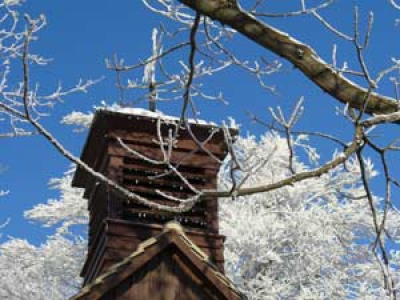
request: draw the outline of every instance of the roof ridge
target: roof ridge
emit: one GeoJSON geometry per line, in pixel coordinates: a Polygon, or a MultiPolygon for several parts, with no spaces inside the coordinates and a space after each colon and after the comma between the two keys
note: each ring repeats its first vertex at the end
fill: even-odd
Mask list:
{"type": "Polygon", "coordinates": [[[212,268],[215,275],[227,286],[232,290],[241,296],[243,295],[236,288],[233,282],[227,276],[220,272],[216,266],[211,262],[208,255],[204,253],[205,252],[199,248],[185,233],[182,225],[175,221],[170,221],[163,226],[166,233],[171,230],[175,230],[186,244],[191,248],[196,255],[210,267],[212,268]]]}
{"type": "MultiPolygon", "coordinates": [[[[121,261],[112,266],[104,273],[98,277],[91,283],[82,288],[80,292],[68,300],[77,300],[89,294],[95,288],[105,283],[107,279],[130,265],[134,259],[140,255],[145,253],[146,249],[156,244],[161,241],[163,237],[168,237],[169,234],[175,233],[178,238],[182,241],[185,246],[191,249],[193,254],[201,261],[207,264],[210,270],[218,280],[241,298],[243,296],[241,292],[237,290],[232,281],[226,276],[220,272],[210,260],[208,255],[207,255],[185,234],[184,229],[177,221],[172,221],[165,224],[162,232],[156,236],[148,239],[139,244],[135,251],[121,261]]],[[[167,240],[169,244],[174,243],[179,249],[179,242],[173,237],[167,240]]],[[[185,255],[184,249],[180,249],[185,255]]],[[[161,247],[159,250],[162,251],[161,247]]]]}

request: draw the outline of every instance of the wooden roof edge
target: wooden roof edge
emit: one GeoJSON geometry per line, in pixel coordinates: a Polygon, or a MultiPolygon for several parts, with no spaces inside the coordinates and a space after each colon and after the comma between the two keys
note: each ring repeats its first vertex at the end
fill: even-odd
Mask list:
{"type": "Polygon", "coordinates": [[[98,300],[109,291],[131,275],[137,270],[148,262],[154,257],[160,253],[170,245],[173,244],[192,262],[195,267],[209,279],[210,284],[212,284],[223,294],[226,299],[232,299],[231,294],[235,295],[235,299],[239,300],[243,299],[243,294],[237,290],[231,280],[221,273],[210,261],[207,255],[187,237],[182,226],[173,220],[165,225],[161,234],[155,237],[152,237],[142,242],[134,252],[126,258],[110,267],[108,271],[96,278],[94,282],[82,288],[78,294],[68,300],[98,300]],[[141,256],[148,252],[152,252],[140,265],[133,262],[141,256]],[[113,277],[118,275],[119,273],[123,274],[117,280],[113,280],[113,277]],[[228,288],[229,292],[227,293],[224,287],[228,288]]]}
{"type": "MultiPolygon", "coordinates": [[[[175,221],[170,221],[168,222],[164,225],[160,224],[144,223],[121,219],[111,218],[107,217],[104,221],[104,223],[108,225],[113,224],[119,224],[129,226],[133,226],[136,228],[140,228],[154,230],[159,230],[162,232],[168,224],[172,222],[177,222],[175,221]]],[[[208,237],[213,237],[218,238],[225,239],[225,236],[217,233],[203,230],[201,230],[194,228],[185,228],[184,231],[185,235],[194,235],[208,237]]]]}
{"type": "MultiPolygon", "coordinates": [[[[108,232],[110,230],[109,227],[115,224],[120,225],[127,226],[131,226],[135,227],[135,229],[139,228],[145,230],[159,231],[161,234],[165,225],[159,224],[150,224],[138,222],[127,220],[110,218],[106,218],[101,224],[102,228],[106,226],[108,232]]],[[[225,242],[226,236],[213,232],[201,230],[194,228],[185,228],[185,235],[196,236],[202,236],[206,238],[206,239],[211,238],[219,239],[225,242]]],[[[89,267],[92,263],[93,258],[95,257],[91,256],[92,257],[87,256],[83,267],[80,274],[81,277],[84,277],[89,267]]],[[[102,234],[106,234],[104,230],[99,230],[92,241],[91,247],[95,244],[102,234]]],[[[117,234],[116,236],[121,236],[117,234]]],[[[91,248],[89,252],[90,253],[91,248]]]]}

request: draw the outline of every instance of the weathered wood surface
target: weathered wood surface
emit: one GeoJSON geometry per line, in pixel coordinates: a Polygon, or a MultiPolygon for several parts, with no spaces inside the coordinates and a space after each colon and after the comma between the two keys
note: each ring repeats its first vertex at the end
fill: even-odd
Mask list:
{"type": "MultiPolygon", "coordinates": [[[[109,144],[110,140],[116,138],[117,136],[125,139],[139,142],[152,143],[153,140],[157,140],[157,120],[153,118],[130,115],[107,111],[98,111],[95,116],[90,129],[88,138],[84,147],[81,157],[89,166],[94,167],[99,158],[104,152],[104,145],[109,144]]],[[[198,141],[202,141],[211,138],[207,143],[205,147],[221,158],[226,155],[227,146],[224,140],[224,135],[221,129],[212,125],[192,124],[190,129],[198,141]],[[219,130],[214,135],[210,138],[210,133],[214,130],[219,130]]],[[[179,129],[179,137],[178,148],[187,149],[192,149],[198,146],[186,129],[179,129]]],[[[85,183],[89,177],[82,169],[78,168],[73,180],[73,185],[79,187],[85,187],[85,183]]],[[[168,130],[176,126],[165,124],[161,126],[161,133],[163,137],[168,136],[168,130]]],[[[237,130],[230,129],[230,133],[234,137],[238,134],[237,130]]]]}
{"type": "MultiPolygon", "coordinates": [[[[124,169],[129,170],[148,171],[149,175],[164,174],[170,171],[167,166],[163,165],[154,165],[146,162],[142,160],[133,158],[133,157],[126,156],[122,158],[124,159],[123,166],[124,169]]],[[[178,169],[181,174],[186,177],[190,179],[199,180],[205,180],[215,179],[217,173],[215,169],[209,169],[201,167],[195,167],[191,165],[186,166],[180,164],[178,169]]]]}
{"type": "MultiPolygon", "coordinates": [[[[180,151],[176,150],[172,152],[171,161],[173,165],[178,165],[184,167],[206,169],[214,170],[218,171],[220,165],[215,159],[207,155],[200,155],[196,153],[178,152],[180,151]]],[[[131,148],[144,155],[154,160],[159,161],[163,161],[164,159],[163,155],[159,148],[146,148],[143,146],[136,146],[131,148]]],[[[130,154],[124,149],[116,145],[109,145],[108,149],[108,153],[110,156],[125,157],[130,157],[135,158],[135,155],[130,154]]]]}
{"type": "MultiPolygon", "coordinates": [[[[151,237],[157,236],[162,233],[162,226],[128,222],[129,221],[108,220],[100,234],[94,241],[89,250],[89,255],[84,267],[81,275],[85,278],[85,284],[89,283],[100,274],[105,272],[110,266],[120,261],[134,252],[139,244],[151,237]]],[[[214,263],[221,272],[224,272],[224,258],[223,254],[224,246],[224,236],[193,230],[186,230],[186,234],[194,244],[198,246],[204,253],[210,257],[210,261],[214,263]]]]}
{"type": "MultiPolygon", "coordinates": [[[[204,148],[211,152],[215,155],[220,157],[224,157],[226,153],[226,147],[223,139],[218,141],[212,139],[208,142],[204,142],[201,140],[195,141],[190,137],[184,138],[180,137],[175,140],[174,149],[179,149],[186,152],[196,150],[200,152],[205,152],[200,148],[204,148]]],[[[144,145],[148,147],[160,147],[157,144],[158,140],[157,136],[148,133],[138,132],[130,132],[119,130],[108,132],[105,136],[109,141],[113,142],[119,139],[123,140],[125,143],[129,144],[144,145]]]]}
{"type": "MultiPolygon", "coordinates": [[[[191,212],[179,215],[153,210],[121,197],[110,189],[78,169],[73,182],[74,186],[85,187],[84,197],[88,199],[89,219],[89,253],[82,273],[86,285],[114,263],[119,261],[134,251],[139,243],[161,233],[162,224],[174,219],[178,220],[188,229],[188,236],[223,271],[223,237],[218,235],[218,206],[217,199],[210,199],[196,205],[191,212]],[[120,220],[119,224],[110,220],[120,220]]],[[[165,198],[155,191],[159,190],[173,197],[184,199],[191,197],[194,193],[177,174],[173,174],[165,164],[152,164],[126,151],[118,142],[118,137],[130,148],[154,160],[164,160],[162,151],[157,143],[158,137],[157,120],[139,116],[130,116],[113,113],[104,112],[96,114],[82,157],[87,164],[133,192],[161,204],[176,205],[174,201],[165,198]]],[[[213,126],[203,125],[192,125],[192,131],[198,141],[193,140],[188,131],[180,129],[179,138],[174,145],[171,158],[171,162],[196,190],[215,189],[217,185],[216,177],[221,163],[215,157],[221,160],[226,156],[227,149],[221,129],[210,138],[210,133],[217,129],[213,126]],[[203,149],[198,144],[209,138],[203,149]]],[[[175,125],[163,124],[160,129],[162,138],[168,137],[168,131],[175,125]]]]}
{"type": "Polygon", "coordinates": [[[141,299],[162,300],[215,300],[220,299],[217,291],[204,283],[198,274],[193,274],[193,270],[187,266],[188,262],[185,261],[180,257],[171,251],[167,251],[158,257],[125,281],[121,285],[117,287],[114,294],[116,299],[121,300],[141,299]]]}
{"type": "Polygon", "coordinates": [[[184,232],[183,228],[174,222],[163,227],[162,233],[141,243],[137,250],[117,264],[111,265],[110,261],[104,259],[104,266],[110,267],[92,283],[83,288],[79,293],[69,300],[100,300],[104,299],[113,300],[149,300],[242,300],[242,296],[236,289],[231,282],[212,265],[203,251],[198,248],[184,232]]]}

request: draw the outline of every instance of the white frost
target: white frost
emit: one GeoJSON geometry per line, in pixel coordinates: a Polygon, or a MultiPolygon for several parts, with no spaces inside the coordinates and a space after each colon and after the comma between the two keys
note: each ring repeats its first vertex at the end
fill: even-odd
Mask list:
{"type": "MultiPolygon", "coordinates": [[[[149,110],[141,108],[123,107],[115,103],[111,105],[109,105],[102,101],[102,106],[98,106],[94,107],[95,111],[103,110],[106,111],[115,112],[128,115],[137,116],[147,117],[156,119],[160,119],[166,122],[175,122],[180,121],[178,117],[167,115],[160,111],[153,112],[149,110]]],[[[93,112],[84,113],[80,112],[73,112],[63,117],[61,123],[68,125],[73,125],[88,128],[91,124],[94,116],[93,112]]],[[[199,119],[189,119],[188,122],[192,124],[196,124],[213,126],[217,126],[217,124],[213,122],[199,119]]]]}

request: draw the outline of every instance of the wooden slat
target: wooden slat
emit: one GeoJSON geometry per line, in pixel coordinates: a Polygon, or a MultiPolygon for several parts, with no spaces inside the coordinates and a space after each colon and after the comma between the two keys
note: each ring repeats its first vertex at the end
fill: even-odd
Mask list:
{"type": "MultiPolygon", "coordinates": [[[[176,202],[165,198],[161,196],[154,197],[157,195],[155,194],[147,193],[139,192],[141,193],[137,193],[137,194],[147,198],[159,204],[174,206],[178,205],[177,204],[176,202]]],[[[124,200],[123,207],[124,208],[136,208],[149,209],[149,207],[143,204],[138,203],[133,200],[124,200]]],[[[193,211],[205,211],[209,213],[205,202],[200,202],[194,206],[193,211]]],[[[166,214],[176,215],[176,213],[162,212],[166,214]]]]}
{"type": "MultiPolygon", "coordinates": [[[[183,180],[177,176],[173,177],[169,175],[166,176],[153,178],[153,176],[145,173],[139,172],[125,172],[122,176],[123,180],[139,181],[137,182],[155,185],[166,185],[171,186],[172,184],[179,189],[181,186],[186,189],[188,188],[185,182],[181,181],[183,180]]],[[[205,181],[196,181],[186,178],[189,182],[191,186],[195,187],[197,189],[215,189],[217,184],[213,181],[209,182],[205,181]]]]}
{"type": "MultiPolygon", "coordinates": [[[[174,165],[178,164],[184,167],[197,168],[214,170],[218,171],[220,165],[214,159],[209,156],[202,156],[194,154],[190,154],[174,151],[171,157],[171,163],[174,165]]],[[[164,159],[162,154],[158,149],[154,149],[148,148],[141,146],[135,146],[134,149],[141,153],[145,153],[147,157],[152,159],[161,161],[164,159]]],[[[109,145],[108,150],[108,155],[112,156],[123,157],[134,157],[134,155],[129,154],[126,150],[116,145],[109,145]]]]}
{"type": "MultiPolygon", "coordinates": [[[[126,254],[130,255],[134,251],[138,248],[137,247],[143,240],[136,238],[130,238],[115,236],[109,236],[106,243],[107,251],[110,249],[115,252],[122,251],[122,256],[126,254]]],[[[213,261],[221,261],[224,259],[223,254],[223,247],[212,241],[202,244],[201,245],[197,245],[203,252],[212,258],[213,261]]]]}
{"type": "MultiPolygon", "coordinates": [[[[122,184],[128,189],[132,191],[140,194],[141,193],[148,195],[149,200],[153,200],[151,196],[153,195],[154,199],[158,200],[161,196],[155,192],[155,188],[153,187],[149,187],[132,184],[126,183],[126,182],[122,184]]],[[[188,197],[190,193],[185,192],[173,191],[162,191],[169,195],[180,198],[184,199],[188,197]]],[[[134,200],[131,201],[134,202],[134,200]]]]}
{"type": "MultiPolygon", "coordinates": [[[[137,213],[150,215],[157,215],[161,216],[170,215],[171,217],[175,217],[178,215],[174,214],[165,214],[165,212],[152,209],[148,208],[138,207],[136,207],[133,205],[131,206],[124,207],[124,212],[129,213],[137,213]]],[[[194,216],[195,217],[202,217],[203,221],[205,216],[206,217],[209,213],[204,207],[198,207],[200,208],[195,208],[183,214],[179,214],[182,218],[194,216]]]]}
{"type": "Polygon", "coordinates": [[[144,213],[140,210],[132,209],[127,209],[124,214],[125,218],[129,219],[133,219],[137,222],[150,223],[152,222],[164,224],[165,223],[172,220],[178,220],[183,226],[192,227],[208,228],[210,226],[203,220],[205,220],[204,216],[192,215],[187,216],[185,215],[180,216],[175,216],[158,213],[152,212],[144,213]]]}
{"type": "MultiPolygon", "coordinates": [[[[163,174],[169,171],[166,165],[155,165],[133,157],[129,156],[124,156],[123,159],[124,159],[123,164],[123,169],[127,169],[143,171],[144,170],[155,172],[158,174],[163,174]]],[[[191,178],[200,179],[202,178],[207,181],[211,180],[215,180],[218,170],[214,169],[205,169],[201,167],[196,167],[189,165],[190,166],[181,165],[176,166],[181,174],[187,178],[191,178]]]]}
{"type": "Polygon", "coordinates": [[[101,268],[101,263],[103,259],[104,253],[106,249],[106,237],[103,233],[96,241],[95,246],[90,248],[88,252],[87,258],[84,265],[80,275],[84,278],[85,282],[89,282],[98,275],[98,272],[101,268]]]}
{"type": "Polygon", "coordinates": [[[175,268],[180,270],[181,277],[182,289],[183,290],[181,295],[183,299],[197,299],[193,295],[193,287],[188,283],[188,279],[194,283],[195,283],[197,288],[201,291],[201,294],[206,294],[200,299],[204,300],[213,299],[225,299],[224,295],[221,295],[220,291],[213,286],[209,284],[202,273],[192,267],[192,263],[184,256],[175,253],[172,257],[172,262],[175,268]]]}
{"type": "MultiPolygon", "coordinates": [[[[141,177],[133,176],[127,177],[122,177],[122,184],[129,189],[135,190],[136,188],[145,189],[149,189],[153,191],[158,190],[164,193],[169,194],[184,195],[188,196],[190,195],[194,195],[194,193],[189,187],[182,183],[171,182],[167,180],[157,180],[151,181],[145,178],[141,177]]],[[[199,190],[206,188],[208,186],[194,186],[199,190]]],[[[209,188],[214,186],[208,185],[209,188]]]]}
{"type": "MultiPolygon", "coordinates": [[[[163,229],[163,225],[153,225],[141,224],[130,222],[108,220],[107,233],[108,236],[118,236],[122,237],[135,238],[139,239],[144,240],[150,237],[159,235],[163,229]]],[[[219,235],[210,233],[198,232],[187,230],[185,232],[188,237],[197,245],[207,245],[211,243],[215,243],[216,247],[223,247],[224,236],[219,235]]]]}
{"type": "Polygon", "coordinates": [[[143,269],[139,270],[130,278],[126,280],[116,288],[114,299],[123,300],[141,299],[164,300],[184,299],[197,300],[218,300],[225,299],[213,286],[203,281],[201,274],[195,274],[186,262],[182,263],[179,257],[171,251],[165,251],[160,258],[155,259],[149,262],[143,269]]]}
{"type": "MultiPolygon", "coordinates": [[[[136,248],[133,250],[114,248],[107,248],[104,254],[104,259],[107,260],[120,261],[132,254],[136,248]]],[[[210,253],[210,249],[206,248],[204,248],[200,250],[204,250],[205,254],[210,255],[210,258],[212,262],[216,262],[223,261],[223,254],[219,251],[214,251],[214,253],[210,253]]]]}
{"type": "MultiPolygon", "coordinates": [[[[149,147],[159,147],[155,141],[157,141],[154,135],[144,132],[113,131],[107,134],[106,137],[111,142],[117,141],[118,138],[129,144],[134,144],[145,145],[149,147]]],[[[223,140],[216,143],[215,139],[213,139],[204,145],[200,146],[190,137],[184,138],[179,138],[174,146],[175,149],[180,149],[183,151],[189,151],[198,150],[204,152],[203,147],[217,156],[222,158],[226,153],[226,146],[223,140]]]]}
{"type": "MultiPolygon", "coordinates": [[[[110,157],[106,155],[103,155],[97,159],[93,168],[96,171],[105,174],[107,173],[109,162],[110,157]]],[[[89,173],[87,176],[85,189],[84,196],[85,199],[90,199],[92,192],[93,194],[93,189],[98,186],[96,183],[97,180],[92,176],[89,173]]],[[[106,151],[106,147],[104,151],[106,151]]]]}

